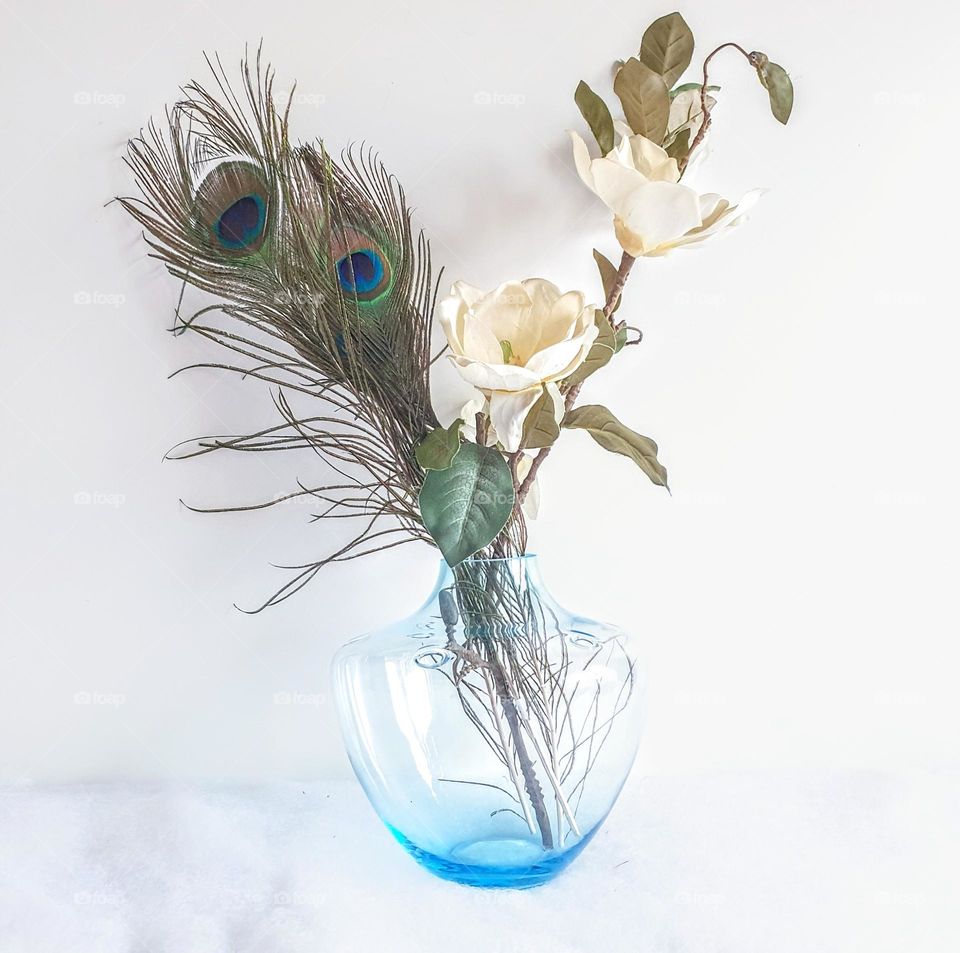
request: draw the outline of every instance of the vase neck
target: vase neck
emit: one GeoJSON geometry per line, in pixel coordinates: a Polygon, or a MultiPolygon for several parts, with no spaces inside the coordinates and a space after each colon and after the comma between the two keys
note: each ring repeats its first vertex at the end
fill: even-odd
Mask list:
{"type": "Polygon", "coordinates": [[[525,632],[546,614],[552,617],[559,608],[542,585],[536,556],[528,556],[494,559],[467,559],[452,569],[442,562],[436,587],[427,605],[438,608],[444,621],[459,625],[466,638],[502,638],[525,632]],[[448,609],[444,611],[445,599],[448,609]]]}
{"type": "Polygon", "coordinates": [[[433,598],[442,590],[455,586],[467,584],[487,587],[508,588],[516,592],[534,591],[543,597],[547,595],[541,576],[538,557],[534,554],[498,559],[467,559],[452,569],[445,561],[441,560],[433,598]]]}

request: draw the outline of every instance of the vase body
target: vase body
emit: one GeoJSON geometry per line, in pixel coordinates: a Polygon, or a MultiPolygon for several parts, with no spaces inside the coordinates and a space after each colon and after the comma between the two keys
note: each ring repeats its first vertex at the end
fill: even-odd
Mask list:
{"type": "Polygon", "coordinates": [[[535,556],[498,560],[468,560],[452,571],[443,563],[437,585],[423,607],[410,618],[347,643],[334,660],[335,697],[348,756],[367,796],[394,837],[415,859],[440,877],[480,887],[529,887],[548,881],[569,864],[596,833],[617,797],[633,763],[640,735],[643,683],[631,642],[619,628],[578,616],[560,607],[542,585],[535,556]]]}

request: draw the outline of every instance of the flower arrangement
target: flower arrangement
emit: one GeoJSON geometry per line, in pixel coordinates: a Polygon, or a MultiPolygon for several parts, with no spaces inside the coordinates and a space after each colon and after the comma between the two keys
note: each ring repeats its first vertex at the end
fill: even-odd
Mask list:
{"type": "Polygon", "coordinates": [[[152,123],[147,134],[130,142],[128,158],[144,197],[119,200],[151,235],[150,246],[175,276],[221,298],[220,311],[242,327],[230,332],[206,323],[216,306],[178,320],[176,332],[191,330],[255,362],[226,368],[277,386],[275,401],[284,423],[247,437],[207,438],[175,449],[173,456],[228,450],[314,449],[338,470],[341,463],[358,469],[332,484],[300,487],[290,495],[309,495],[325,506],[324,517],[352,517],[366,524],[348,546],[303,567],[264,606],[292,595],[324,566],[413,539],[436,544],[451,567],[478,553],[503,556],[526,551],[525,505],[552,446],[564,430],[584,429],[605,449],[630,457],[656,485],[668,485],[654,441],[631,430],[603,406],[576,404],[585,381],[641,337],[615,315],[635,260],[700,245],[741,221],[760,193],[751,191],[735,205],[714,193],[700,194],[683,180],[711,128],[719,88],[709,85],[708,65],[721,50],[738,50],[756,70],[777,120],[787,123],[794,95],[788,74],[764,55],[727,42],[704,59],[700,81],[677,84],[693,60],[694,38],[680,13],[658,18],[643,35],[638,54],[616,64],[613,86],[624,116],[616,120],[602,98],[581,81],[574,97],[600,152],[595,157],[579,134],[571,132],[574,160],[581,179],[612,212],[615,236],[623,251],[618,268],[594,250],[605,293],[603,305],[591,304],[583,291],[563,291],[547,279],[510,280],[487,293],[458,280],[438,308],[451,363],[476,392],[453,425],[439,428],[430,399],[432,288],[427,244],[413,233],[401,190],[370,154],[350,155],[339,166],[320,144],[293,145],[287,136],[287,114],[274,107],[271,68],[243,64],[244,98],[234,96],[219,60],[215,70],[224,102],[194,83],[172,111],[166,140],[152,123]],[[316,398],[328,408],[323,416],[297,414],[289,399],[295,394],[316,398]]]}
{"type": "MultiPolygon", "coordinates": [[[[687,178],[703,153],[721,91],[710,83],[709,66],[720,51],[737,51],[757,73],[777,121],[788,122],[794,95],[788,74],[764,55],[727,42],[706,56],[696,81],[681,82],[693,58],[694,36],[678,12],[653,21],[634,56],[616,64],[613,86],[621,118],[583,81],[574,96],[595,145],[572,132],[573,160],[581,179],[612,214],[613,235],[621,250],[619,265],[594,250],[604,293],[602,302],[542,278],[511,279],[488,291],[458,280],[439,302],[426,239],[414,231],[402,189],[368,150],[332,159],[322,141],[295,144],[288,135],[288,105],[274,102],[272,69],[257,57],[242,64],[242,89],[235,93],[220,60],[214,61],[215,93],[191,82],[162,130],[153,124],[129,145],[127,158],[142,195],[119,200],[145,230],[151,250],[175,278],[215,297],[188,315],[178,311],[175,332],[196,334],[234,353],[235,360],[205,364],[270,384],[280,422],[247,435],[205,437],[179,445],[169,455],[180,458],[212,453],[311,450],[326,462],[332,476],[257,505],[218,508],[217,512],[265,507],[299,496],[317,503],[316,520],[353,519],[360,528],[346,544],[302,566],[255,612],[291,597],[327,566],[416,540],[436,546],[450,570],[423,628],[442,627],[442,640],[409,664],[439,672],[493,760],[495,780],[445,776],[436,782],[500,792],[508,802],[480,812],[500,824],[517,823],[549,859],[581,848],[613,800],[584,798],[587,780],[602,770],[614,798],[625,775],[597,766],[603,745],[629,752],[631,734],[610,734],[635,695],[635,667],[618,631],[569,617],[509,564],[527,552],[527,521],[536,510],[537,480],[554,444],[566,430],[584,430],[604,449],[630,458],[655,485],[668,486],[655,441],[629,428],[605,407],[578,401],[590,378],[641,342],[641,335],[619,313],[634,262],[701,245],[742,221],[761,193],[752,191],[737,202],[694,189],[687,178]],[[431,397],[431,367],[443,358],[474,391],[452,424],[440,425],[431,397]],[[576,664],[573,652],[588,645],[596,654],[576,664]],[[434,347],[434,312],[447,342],[434,347]],[[595,692],[582,688],[597,673],[595,692]]],[[[401,819],[386,820],[408,850],[442,875],[477,883],[476,865],[426,851],[431,825],[421,817],[419,840],[399,834],[401,819]]],[[[388,775],[365,748],[353,757],[370,793],[388,775]]],[[[356,710],[360,695],[341,665],[343,707],[356,710]]],[[[435,749],[413,755],[419,779],[435,749]]],[[[370,744],[370,705],[364,700],[364,745],[370,744]]],[[[458,742],[454,760],[462,773],[464,745],[458,742]]],[[[504,833],[498,843],[528,844],[504,833]]]]}

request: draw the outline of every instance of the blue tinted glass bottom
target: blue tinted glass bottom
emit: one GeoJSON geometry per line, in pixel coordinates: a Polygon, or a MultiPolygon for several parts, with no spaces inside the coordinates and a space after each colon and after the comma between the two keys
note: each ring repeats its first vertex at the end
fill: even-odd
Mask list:
{"type": "Polygon", "coordinates": [[[461,844],[452,849],[450,857],[441,857],[419,848],[393,827],[387,825],[396,840],[423,866],[438,877],[465,885],[478,887],[526,889],[546,883],[555,877],[571,863],[591,839],[589,834],[566,850],[545,852],[540,845],[530,840],[505,838],[461,844]]]}

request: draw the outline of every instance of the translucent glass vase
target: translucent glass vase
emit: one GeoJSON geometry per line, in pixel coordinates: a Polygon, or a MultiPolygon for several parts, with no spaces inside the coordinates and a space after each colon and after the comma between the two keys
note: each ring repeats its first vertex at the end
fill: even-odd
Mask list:
{"type": "Polygon", "coordinates": [[[334,661],[335,692],[345,744],[355,772],[374,807],[397,841],[421,864],[440,877],[470,885],[490,887],[532,887],[552,879],[583,850],[608,815],[629,773],[639,743],[643,684],[629,639],[620,629],[573,614],[559,606],[542,586],[535,556],[503,560],[468,560],[453,571],[443,564],[436,587],[420,611],[400,622],[349,642],[334,661]]]}

